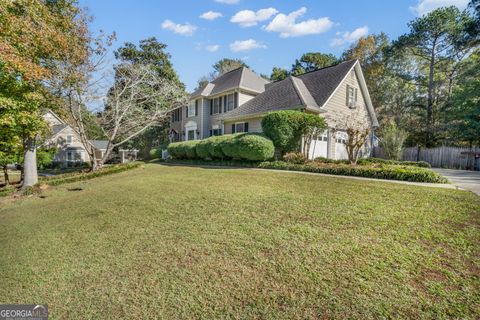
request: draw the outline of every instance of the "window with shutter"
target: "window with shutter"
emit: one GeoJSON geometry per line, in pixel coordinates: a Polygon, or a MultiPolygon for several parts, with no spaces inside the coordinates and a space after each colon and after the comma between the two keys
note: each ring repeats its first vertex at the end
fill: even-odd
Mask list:
{"type": "Polygon", "coordinates": [[[214,114],[213,113],[213,100],[210,100],[210,115],[214,114]]]}
{"type": "Polygon", "coordinates": [[[200,101],[196,100],[195,101],[195,116],[198,116],[198,102],[200,101]]]}
{"type": "Polygon", "coordinates": [[[347,85],[346,96],[346,105],[350,108],[354,108],[355,106],[355,100],[354,102],[355,96],[355,88],[349,85],[347,85]]]}
{"type": "Polygon", "coordinates": [[[244,125],[244,132],[249,132],[248,127],[249,129],[248,124],[248,123],[247,121],[244,125]]]}
{"type": "Polygon", "coordinates": [[[232,127],[232,134],[235,133],[235,124],[232,124],[231,129],[232,127]]]}

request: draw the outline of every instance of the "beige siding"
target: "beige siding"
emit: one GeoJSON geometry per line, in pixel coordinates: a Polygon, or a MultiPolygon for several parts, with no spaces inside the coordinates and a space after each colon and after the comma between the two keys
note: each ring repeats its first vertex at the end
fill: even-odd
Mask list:
{"type": "Polygon", "coordinates": [[[330,127],[335,127],[340,128],[341,126],[350,115],[358,115],[370,124],[372,123],[367,109],[363,93],[359,84],[355,70],[353,69],[346,77],[342,84],[338,87],[336,91],[324,107],[326,113],[322,114],[325,118],[330,127]],[[352,109],[347,106],[346,103],[347,85],[352,86],[358,90],[357,105],[356,109],[352,109]]]}
{"type": "Polygon", "coordinates": [[[261,122],[262,118],[254,118],[250,119],[234,121],[226,121],[225,124],[225,134],[231,134],[232,132],[231,128],[232,124],[240,122],[248,122],[249,132],[262,132],[261,122]]]}
{"type": "Polygon", "coordinates": [[[55,156],[54,161],[59,162],[63,162],[67,161],[67,151],[70,149],[74,149],[78,150],[81,154],[81,161],[86,162],[90,161],[89,155],[85,150],[82,142],[77,134],[72,128],[68,126],[56,135],[47,140],[45,144],[50,147],[54,147],[58,149],[58,151],[55,156]],[[72,136],[72,142],[67,144],[67,138],[68,134],[72,136]]]}
{"type": "Polygon", "coordinates": [[[239,92],[239,106],[240,106],[250,100],[254,98],[256,96],[249,93],[243,92],[239,92]]]}

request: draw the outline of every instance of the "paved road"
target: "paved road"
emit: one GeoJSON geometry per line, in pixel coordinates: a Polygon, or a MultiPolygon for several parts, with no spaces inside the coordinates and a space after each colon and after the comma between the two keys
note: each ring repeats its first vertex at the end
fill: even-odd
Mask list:
{"type": "Polygon", "coordinates": [[[440,174],[444,176],[454,184],[459,187],[463,189],[472,191],[478,195],[480,195],[480,171],[455,170],[449,169],[445,169],[433,168],[433,170],[440,174]]]}

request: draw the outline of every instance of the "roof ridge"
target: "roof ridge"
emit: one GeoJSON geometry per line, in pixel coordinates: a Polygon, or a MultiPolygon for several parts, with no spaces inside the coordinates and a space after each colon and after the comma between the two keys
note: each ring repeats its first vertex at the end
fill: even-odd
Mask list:
{"type": "Polygon", "coordinates": [[[317,69],[302,73],[303,74],[296,75],[296,77],[302,76],[308,74],[327,69],[339,66],[343,64],[345,64],[349,62],[356,62],[359,60],[357,59],[352,59],[344,61],[332,65],[317,69]]]}

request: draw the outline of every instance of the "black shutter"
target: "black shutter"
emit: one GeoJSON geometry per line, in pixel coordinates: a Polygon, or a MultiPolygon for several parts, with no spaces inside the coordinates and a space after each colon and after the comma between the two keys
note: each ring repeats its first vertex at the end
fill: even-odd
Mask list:
{"type": "Polygon", "coordinates": [[[208,131],[211,133],[208,135],[212,136],[212,130],[208,131]]]}
{"type": "Polygon", "coordinates": [[[239,98],[238,96],[238,92],[235,92],[234,97],[234,108],[237,108],[239,103],[238,98],[239,98]]]}
{"type": "Polygon", "coordinates": [[[198,114],[198,100],[195,100],[195,116],[199,115],[198,114]]]}
{"type": "Polygon", "coordinates": [[[213,100],[210,100],[210,115],[214,114],[213,113],[213,100]]]}
{"type": "Polygon", "coordinates": [[[188,107],[189,109],[188,105],[185,110],[186,111],[185,116],[185,118],[188,118],[188,107]]]}
{"type": "Polygon", "coordinates": [[[227,105],[228,99],[228,95],[226,95],[225,97],[224,95],[224,99],[223,108],[224,112],[227,112],[227,105]]]}
{"type": "Polygon", "coordinates": [[[245,122],[244,125],[244,132],[248,132],[248,122],[245,122]]]}
{"type": "Polygon", "coordinates": [[[235,124],[232,124],[232,134],[235,133],[235,124]]]}

